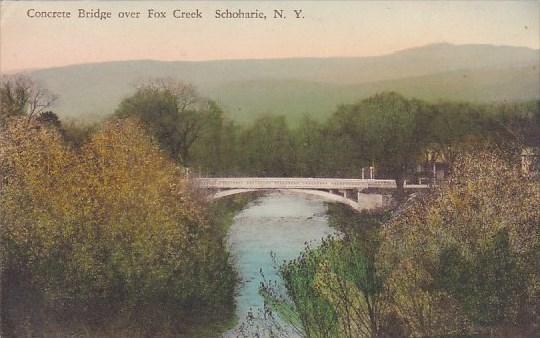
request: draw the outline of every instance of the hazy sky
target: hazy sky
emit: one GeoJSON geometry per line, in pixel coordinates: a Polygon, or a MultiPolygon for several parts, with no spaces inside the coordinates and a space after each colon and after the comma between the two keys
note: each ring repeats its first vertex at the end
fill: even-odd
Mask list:
{"type": "Polygon", "coordinates": [[[32,68],[40,68],[80,63],[134,59],[187,60],[345,56],[363,56],[384,54],[411,47],[440,42],[463,44],[475,43],[522,46],[538,49],[540,42],[540,1],[480,1],[476,2],[456,1],[419,2],[413,1],[342,2],[334,1],[281,1],[267,2],[245,1],[210,2],[144,1],[75,1],[71,2],[19,1],[0,1],[0,70],[5,71],[32,68]],[[215,11],[221,9],[250,11],[259,10],[266,14],[268,19],[242,19],[230,20],[214,18],[215,11]],[[43,11],[72,11],[72,19],[27,18],[28,9],[43,11]],[[98,8],[112,12],[112,19],[76,19],[78,8],[89,10],[98,8]],[[174,9],[193,10],[199,8],[205,17],[200,20],[175,19],[171,16],[174,9]],[[167,19],[148,19],[145,12],[150,8],[167,12],[167,19]],[[139,20],[118,19],[118,11],[141,11],[139,20]],[[288,18],[284,20],[271,18],[274,9],[284,9],[288,18]],[[294,19],[293,9],[303,9],[303,19],[294,19]]]}

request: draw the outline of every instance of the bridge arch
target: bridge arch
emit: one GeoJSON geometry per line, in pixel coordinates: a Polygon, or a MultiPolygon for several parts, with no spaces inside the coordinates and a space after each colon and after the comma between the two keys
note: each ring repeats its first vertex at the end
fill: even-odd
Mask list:
{"type": "MultiPolygon", "coordinates": [[[[321,178],[299,177],[210,177],[206,178],[194,178],[193,181],[195,186],[202,190],[206,190],[209,199],[218,199],[226,196],[255,191],[283,191],[317,196],[322,199],[347,205],[356,210],[371,209],[384,206],[382,190],[391,191],[397,187],[395,180],[365,179],[321,178]]],[[[405,184],[404,189],[429,189],[428,185],[405,184]]]]}
{"type": "Polygon", "coordinates": [[[325,201],[341,203],[349,206],[355,210],[359,211],[367,209],[371,209],[378,208],[383,206],[383,197],[379,194],[374,194],[358,193],[357,197],[358,201],[353,200],[330,192],[318,190],[304,189],[230,189],[226,190],[220,191],[210,196],[211,201],[238,194],[260,191],[277,191],[286,193],[301,194],[311,196],[315,196],[325,201]]]}

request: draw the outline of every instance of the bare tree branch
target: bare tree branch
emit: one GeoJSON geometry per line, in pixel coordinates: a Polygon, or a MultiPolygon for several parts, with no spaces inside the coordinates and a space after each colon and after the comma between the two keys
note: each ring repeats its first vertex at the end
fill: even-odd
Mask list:
{"type": "Polygon", "coordinates": [[[0,83],[0,124],[3,124],[8,119],[14,116],[27,115],[28,122],[47,109],[56,101],[57,97],[45,88],[39,85],[28,76],[21,74],[16,75],[2,76],[0,83]]]}

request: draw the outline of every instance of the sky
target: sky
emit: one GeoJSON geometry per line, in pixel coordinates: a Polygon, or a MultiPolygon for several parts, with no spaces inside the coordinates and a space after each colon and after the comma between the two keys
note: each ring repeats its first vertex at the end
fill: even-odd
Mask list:
{"type": "Polygon", "coordinates": [[[7,72],[26,69],[45,68],[74,64],[120,60],[152,59],[173,61],[183,60],[251,59],[302,57],[368,56],[381,55],[404,49],[435,43],[508,45],[540,49],[540,1],[291,1],[191,1],[4,1],[0,1],[0,71],[7,72]],[[268,19],[215,19],[215,10],[262,11],[268,19]],[[68,19],[48,18],[30,18],[27,14],[30,9],[37,11],[72,11],[72,17],[68,19]],[[112,18],[104,20],[76,18],[79,9],[99,9],[111,12],[112,18]],[[174,9],[189,11],[200,9],[204,19],[179,19],[171,17],[174,9]],[[126,11],[141,11],[140,19],[120,19],[117,14],[126,11]],[[147,18],[147,9],[166,12],[166,19],[147,18]],[[274,9],[283,9],[287,19],[271,19],[274,9]],[[303,18],[295,19],[294,11],[301,8],[303,18]]]}

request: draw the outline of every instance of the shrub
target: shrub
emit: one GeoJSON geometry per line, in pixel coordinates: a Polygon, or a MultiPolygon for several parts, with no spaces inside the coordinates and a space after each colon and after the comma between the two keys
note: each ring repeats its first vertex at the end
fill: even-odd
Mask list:
{"type": "MultiPolygon", "coordinates": [[[[127,318],[128,325],[136,324],[136,316],[159,310],[169,316],[180,313],[188,317],[202,312],[209,316],[232,304],[234,277],[222,241],[221,233],[212,230],[203,205],[192,198],[180,169],[161,151],[135,120],[121,120],[108,123],[77,151],[65,145],[57,131],[35,123],[28,127],[21,123],[14,122],[0,135],[0,162],[2,177],[0,200],[0,221],[3,225],[2,239],[6,252],[6,275],[12,286],[22,283],[25,287],[40,291],[47,305],[64,316],[86,318],[100,326],[120,316],[127,318]]],[[[160,324],[153,321],[148,327],[160,324]]]]}
{"type": "Polygon", "coordinates": [[[377,260],[378,269],[386,281],[386,289],[393,309],[406,324],[414,336],[431,336],[470,333],[485,333],[488,329],[501,334],[510,328],[529,335],[539,319],[534,315],[539,288],[537,264],[533,264],[539,247],[540,201],[540,181],[520,176],[518,161],[508,160],[512,157],[488,147],[464,155],[456,161],[451,180],[426,198],[419,199],[403,211],[383,228],[381,247],[377,260]]]}

